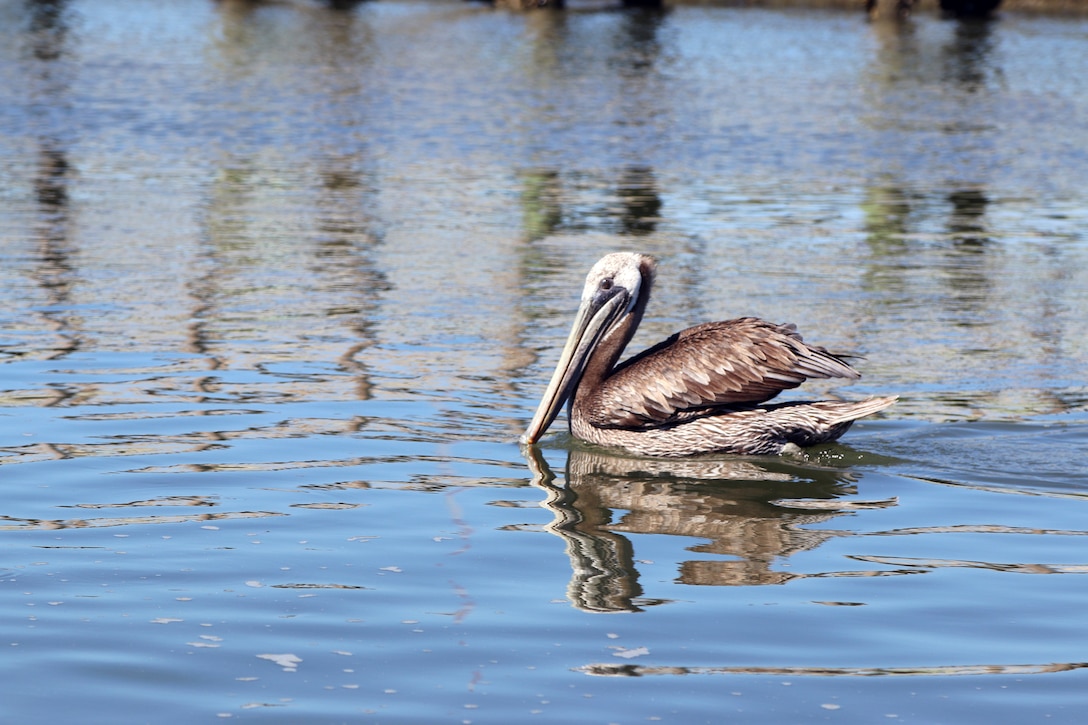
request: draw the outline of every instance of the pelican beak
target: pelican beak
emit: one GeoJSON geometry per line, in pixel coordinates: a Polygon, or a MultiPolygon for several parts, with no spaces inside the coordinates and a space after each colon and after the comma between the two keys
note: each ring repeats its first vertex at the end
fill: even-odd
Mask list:
{"type": "Polygon", "coordinates": [[[540,403],[531,422],[520,440],[524,444],[533,444],[544,434],[579,383],[590,356],[608,330],[628,311],[629,292],[617,285],[606,292],[599,292],[581,304],[556,368],[540,403]]]}

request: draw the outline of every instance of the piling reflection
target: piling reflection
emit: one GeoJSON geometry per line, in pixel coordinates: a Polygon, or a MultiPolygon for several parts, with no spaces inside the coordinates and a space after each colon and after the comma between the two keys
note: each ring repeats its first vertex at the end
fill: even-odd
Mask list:
{"type": "Polygon", "coordinates": [[[951,33],[939,46],[929,44],[926,37],[920,35],[915,23],[874,23],[871,28],[879,43],[876,61],[869,70],[879,76],[881,83],[874,90],[919,82],[931,82],[945,85],[971,94],[998,86],[1004,79],[1003,71],[997,61],[998,55],[994,53],[993,22],[980,16],[956,21],[949,26],[951,33]]]}
{"type": "Polygon", "coordinates": [[[562,232],[608,232],[631,236],[644,236],[654,233],[660,220],[663,203],[653,169],[646,166],[630,165],[620,169],[617,179],[604,181],[579,174],[563,175],[554,168],[536,168],[521,172],[521,204],[524,235],[529,242],[562,232]],[[599,190],[587,199],[587,190],[599,190]]]}
{"type": "Polygon", "coordinates": [[[968,20],[977,21],[988,19],[991,15],[1001,4],[1002,0],[939,0],[939,6],[943,14],[949,17],[954,17],[968,20]]]}
{"type": "Polygon", "coordinates": [[[391,288],[386,276],[375,266],[374,255],[383,238],[375,231],[376,223],[365,211],[375,191],[355,167],[355,159],[349,156],[329,156],[321,164],[321,186],[313,268],[333,295],[324,312],[327,318],[340,321],[356,341],[347,346],[337,360],[338,366],[354,375],[356,399],[366,400],[371,397],[370,368],[359,356],[377,340],[375,310],[382,295],[391,288]]]}
{"type": "MultiPolygon", "coordinates": [[[[994,242],[1000,221],[992,218],[993,200],[988,151],[1001,132],[990,101],[1001,93],[1004,80],[1001,54],[994,51],[993,24],[983,19],[962,19],[940,25],[940,33],[925,33],[914,23],[885,23],[872,25],[879,47],[868,73],[871,77],[867,92],[872,126],[886,142],[913,137],[912,154],[928,161],[944,180],[939,185],[917,177],[909,165],[887,169],[868,183],[862,203],[864,231],[870,254],[864,265],[864,287],[873,293],[879,309],[867,326],[910,318],[912,345],[900,351],[901,377],[916,376],[919,382],[948,389],[947,394],[929,396],[926,414],[980,417],[1013,400],[996,386],[994,390],[965,396],[962,391],[976,382],[979,373],[970,371],[964,353],[982,357],[1006,356],[1010,342],[997,330],[1007,329],[1012,308],[999,300],[1009,293],[1002,270],[1011,251],[1009,245],[994,242]],[[940,88],[940,96],[929,100],[927,108],[917,107],[918,91],[924,88],[940,88]],[[968,177],[961,172],[965,168],[981,169],[968,177]],[[934,330],[942,330],[943,340],[935,342],[934,330]]],[[[1034,392],[1011,404],[1019,411],[1036,409],[1041,401],[1034,392]]],[[[900,410],[909,414],[911,402],[907,399],[900,410]]]]}
{"type": "MultiPolygon", "coordinates": [[[[204,201],[203,245],[188,288],[194,302],[189,324],[188,350],[206,357],[209,370],[252,367],[263,370],[280,362],[308,364],[316,358],[335,362],[337,369],[352,376],[355,400],[371,398],[371,374],[363,353],[376,341],[376,308],[391,285],[374,260],[384,237],[374,211],[377,193],[365,143],[345,144],[329,140],[304,167],[283,168],[276,160],[245,152],[246,145],[219,158],[204,201]],[[271,304],[282,311],[276,320],[254,318],[249,311],[271,304]],[[290,269],[300,273],[284,279],[283,272],[290,269]],[[252,341],[239,349],[238,340],[252,341]]],[[[292,62],[292,52],[304,53],[325,70],[324,84],[312,100],[331,129],[352,129],[365,122],[365,69],[370,61],[368,28],[351,14],[318,13],[308,16],[297,47],[283,44],[277,25],[252,12],[260,3],[224,3],[219,6],[223,38],[215,46],[224,84],[242,86],[262,82],[265,62],[292,62]]],[[[247,122],[255,116],[244,95],[231,94],[233,115],[247,122]]],[[[217,378],[209,377],[198,383],[198,389],[212,392],[217,378]]]]}
{"type": "Polygon", "coordinates": [[[949,273],[946,282],[953,312],[967,311],[970,315],[963,315],[959,323],[964,326],[989,322],[985,313],[992,303],[993,280],[988,256],[996,251],[991,248],[985,217],[989,199],[984,190],[977,188],[953,189],[946,197],[949,208],[946,223],[951,242],[947,257],[949,273]]]}
{"type": "Polygon", "coordinates": [[[624,5],[633,9],[622,14],[622,22],[613,40],[618,55],[624,59],[622,63],[612,63],[617,71],[629,77],[642,77],[653,68],[662,52],[660,32],[669,11],[662,7],[662,0],[623,0],[624,5]]]}
{"type": "Polygon", "coordinates": [[[52,330],[57,337],[50,350],[42,350],[44,359],[56,359],[69,355],[80,348],[79,320],[71,310],[71,291],[77,275],[71,260],[76,251],[69,234],[71,212],[67,187],[72,172],[66,151],[56,138],[39,139],[38,166],[34,181],[36,199],[38,204],[37,263],[33,276],[43,293],[43,303],[38,312],[46,328],[52,330]]]}
{"type": "Polygon", "coordinates": [[[520,173],[521,187],[521,202],[523,231],[528,241],[536,241],[556,232],[563,225],[562,184],[558,170],[545,168],[524,171],[520,173]]]}
{"type": "Polygon", "coordinates": [[[630,534],[660,534],[708,540],[688,549],[695,553],[729,557],[725,559],[694,559],[679,563],[677,582],[689,585],[734,586],[781,584],[805,576],[774,569],[774,561],[818,547],[839,531],[806,529],[806,525],[826,522],[849,511],[895,505],[895,500],[860,502],[840,499],[856,492],[854,474],[847,470],[760,459],[690,459],[670,460],[627,457],[597,450],[574,449],[569,452],[564,480],[561,484],[536,448],[525,450],[535,485],[547,493],[542,505],[555,515],[547,530],[564,539],[573,572],[566,596],[575,607],[590,612],[631,612],[666,601],[644,597],[630,534]]]}
{"type": "Polygon", "coordinates": [[[990,200],[982,186],[968,186],[927,194],[887,179],[868,188],[862,206],[865,217],[864,225],[872,257],[865,273],[873,289],[899,290],[903,300],[909,297],[908,289],[923,259],[935,270],[923,281],[940,283],[942,304],[962,327],[989,323],[992,314],[991,293],[994,282],[989,255],[999,251],[992,247],[986,215],[990,200]]]}
{"type": "Polygon", "coordinates": [[[68,72],[63,62],[69,40],[69,19],[65,0],[39,0],[28,4],[29,18],[29,90],[44,133],[37,138],[37,162],[33,178],[34,197],[37,205],[36,236],[36,267],[31,274],[42,292],[42,301],[36,311],[45,328],[52,330],[56,338],[50,346],[40,348],[39,354],[46,359],[57,359],[75,352],[82,345],[78,319],[72,311],[71,290],[78,276],[71,260],[76,252],[71,236],[72,216],[69,185],[74,173],[65,140],[58,129],[51,129],[51,118],[68,106],[69,84],[68,72]]]}
{"type": "Polygon", "coordinates": [[[948,221],[948,229],[957,245],[978,249],[985,247],[991,241],[986,233],[985,214],[990,201],[983,190],[976,188],[953,189],[946,197],[952,208],[948,221]]]}
{"type": "Polygon", "coordinates": [[[67,0],[28,0],[27,5],[29,12],[29,32],[27,37],[31,39],[33,58],[43,61],[55,61],[63,55],[65,39],[68,34],[67,0]]]}
{"type": "Polygon", "coordinates": [[[1003,77],[1000,67],[993,62],[994,43],[992,36],[993,23],[986,19],[976,17],[957,21],[952,39],[942,48],[941,57],[942,81],[951,83],[968,92],[973,93],[1001,81],[1003,77]]]}
{"type": "Polygon", "coordinates": [[[647,167],[633,166],[625,169],[618,186],[618,195],[622,204],[620,217],[624,234],[639,236],[655,232],[663,204],[659,194],[652,169],[647,167]]]}

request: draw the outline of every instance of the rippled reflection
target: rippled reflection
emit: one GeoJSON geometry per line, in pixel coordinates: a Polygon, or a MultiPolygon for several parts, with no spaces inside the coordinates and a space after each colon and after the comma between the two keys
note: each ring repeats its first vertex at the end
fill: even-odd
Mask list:
{"type": "Polygon", "coordinates": [[[0,9],[0,289],[1,645],[11,654],[4,713],[26,721],[120,720],[142,710],[197,723],[260,711],[286,720],[523,721],[733,720],[798,721],[828,692],[858,721],[900,712],[939,722],[952,700],[989,719],[1077,721],[1084,688],[1078,614],[1082,609],[1088,347],[1085,140],[1084,19],[1011,13],[974,25],[919,12],[907,22],[869,22],[855,9],[677,6],[662,12],[587,9],[523,14],[463,2],[11,0],[0,9]],[[556,434],[530,478],[516,441],[552,368],[587,268],[605,252],[626,248],[657,255],[664,273],[636,349],[694,323],[748,315],[797,324],[824,345],[863,356],[847,397],[903,392],[893,416],[859,425],[849,443],[792,459],[636,460],[587,449],[556,434]],[[697,674],[632,686],[582,675],[697,674]],[[746,701],[723,697],[722,676],[743,679],[746,701]]]}
{"type": "MultiPolygon", "coordinates": [[[[273,517],[285,515],[279,512],[261,511],[244,511],[240,512],[220,512],[212,513],[107,517],[93,518],[42,519],[0,516],[0,531],[52,531],[72,529],[91,529],[147,525],[152,524],[179,524],[273,517]]],[[[168,502],[142,505],[157,505],[174,506],[179,504],[168,502]]],[[[123,507],[127,504],[118,504],[123,507]]]]}
{"type": "MultiPolygon", "coordinates": [[[[700,559],[679,562],[677,582],[689,585],[735,586],[781,584],[796,578],[823,574],[795,574],[774,568],[774,563],[802,551],[814,549],[841,532],[804,528],[862,508],[894,506],[896,501],[857,501],[845,497],[856,494],[855,477],[848,469],[820,468],[767,459],[715,459],[667,460],[643,459],[578,448],[569,451],[563,484],[559,485],[542,455],[535,449],[526,449],[535,484],[548,494],[543,504],[556,517],[547,530],[565,539],[573,573],[567,597],[577,608],[602,612],[634,611],[659,601],[644,599],[629,534],[660,534],[710,540],[689,548],[694,553],[730,557],[726,560],[700,559]]],[[[843,577],[843,571],[826,574],[843,577]]]]}
{"type": "MultiPolygon", "coordinates": [[[[73,259],[79,251],[71,230],[74,223],[69,187],[78,174],[69,157],[67,137],[46,131],[36,137],[37,160],[32,180],[37,207],[35,216],[36,262],[32,275],[41,292],[35,308],[35,316],[52,335],[52,341],[39,343],[34,354],[48,359],[59,358],[78,350],[82,344],[79,315],[75,311],[72,289],[79,279],[79,268],[73,259]]],[[[28,68],[29,92],[33,106],[32,113],[38,116],[43,129],[50,129],[50,115],[61,113],[72,106],[70,69],[64,61],[68,51],[70,18],[63,0],[33,2],[30,7],[29,30],[26,36],[31,60],[28,68]]]]}
{"type": "Polygon", "coordinates": [[[577,669],[586,675],[632,677],[659,675],[745,675],[813,676],[836,677],[908,677],[931,676],[1026,675],[1033,675],[1072,671],[1088,668],[1088,663],[1082,662],[1065,663],[965,665],[943,665],[919,667],[843,668],[811,667],[706,667],[593,664],[583,666],[577,669]]]}
{"type": "Polygon", "coordinates": [[[534,169],[523,172],[521,202],[526,235],[529,241],[538,241],[550,235],[594,231],[604,231],[637,237],[652,234],[660,221],[663,204],[652,167],[627,166],[609,187],[601,189],[599,179],[577,175],[562,175],[558,169],[534,169]],[[587,200],[581,204],[571,202],[582,198],[587,200]]]}

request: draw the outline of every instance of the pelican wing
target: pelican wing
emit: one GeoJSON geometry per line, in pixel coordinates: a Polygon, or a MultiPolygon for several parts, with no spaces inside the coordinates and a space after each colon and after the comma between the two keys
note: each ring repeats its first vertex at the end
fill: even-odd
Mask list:
{"type": "Polygon", "coordinates": [[[731,321],[707,323],[684,330],[620,365],[591,395],[585,406],[590,422],[597,427],[626,428],[651,427],[687,419],[718,407],[757,404],[773,398],[783,390],[796,387],[809,378],[859,378],[859,374],[845,362],[822,348],[806,345],[793,325],[778,325],[754,318],[740,318],[731,321]]]}

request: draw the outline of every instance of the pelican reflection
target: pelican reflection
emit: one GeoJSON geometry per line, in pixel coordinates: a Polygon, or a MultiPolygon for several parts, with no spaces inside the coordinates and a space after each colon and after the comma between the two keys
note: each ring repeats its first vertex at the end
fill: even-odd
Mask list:
{"type": "Polygon", "coordinates": [[[564,479],[561,483],[536,448],[525,448],[535,485],[547,493],[542,505],[555,516],[545,529],[564,539],[573,572],[566,596],[575,607],[590,612],[632,612],[670,600],[644,596],[630,534],[661,534],[701,539],[687,551],[707,556],[679,562],[676,584],[726,586],[780,584],[808,575],[774,569],[775,560],[815,548],[842,532],[807,527],[858,509],[896,505],[894,500],[861,502],[843,497],[856,493],[855,475],[848,470],[774,460],[729,458],[713,459],[656,459],[629,457],[604,451],[575,448],[569,451],[564,479]]]}

